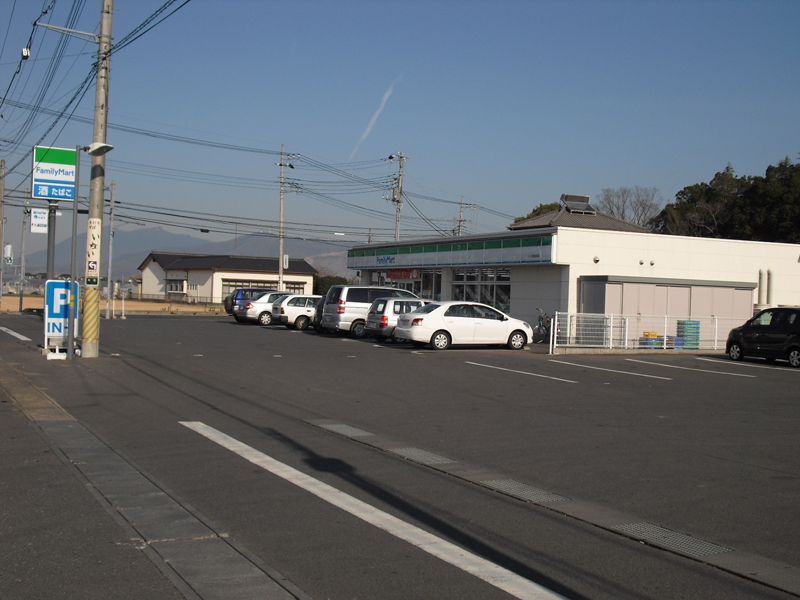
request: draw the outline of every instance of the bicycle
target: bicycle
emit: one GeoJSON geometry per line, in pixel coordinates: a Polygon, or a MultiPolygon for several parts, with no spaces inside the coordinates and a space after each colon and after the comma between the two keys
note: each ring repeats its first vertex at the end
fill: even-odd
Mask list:
{"type": "Polygon", "coordinates": [[[533,343],[542,343],[550,338],[551,318],[540,308],[536,308],[539,312],[538,323],[533,329],[532,335],[533,343]]]}

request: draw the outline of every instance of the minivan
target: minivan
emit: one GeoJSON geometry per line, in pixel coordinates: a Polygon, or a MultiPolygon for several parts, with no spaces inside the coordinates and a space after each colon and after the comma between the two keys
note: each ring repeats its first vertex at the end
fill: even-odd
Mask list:
{"type": "Polygon", "coordinates": [[[800,308],[778,307],[763,310],[749,320],[745,324],[730,331],[726,346],[726,352],[730,358],[737,361],[742,360],[746,357],[763,357],[769,362],[779,359],[788,360],[791,367],[800,368],[800,308]]]}
{"type": "Polygon", "coordinates": [[[418,297],[414,294],[403,289],[388,287],[349,285],[335,285],[330,288],[326,297],[321,323],[321,327],[327,330],[349,332],[353,337],[360,338],[366,336],[366,319],[369,308],[376,299],[383,297],[395,297],[413,299],[418,297]]]}
{"type": "Polygon", "coordinates": [[[265,292],[273,292],[277,290],[266,288],[235,288],[231,294],[224,298],[223,302],[226,312],[234,317],[238,322],[240,320],[237,314],[237,307],[242,302],[246,302],[245,303],[256,296],[265,292]]]}

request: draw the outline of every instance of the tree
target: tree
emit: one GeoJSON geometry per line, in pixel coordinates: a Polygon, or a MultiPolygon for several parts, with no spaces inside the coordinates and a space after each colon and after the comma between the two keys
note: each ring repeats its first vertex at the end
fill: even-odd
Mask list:
{"type": "Polygon", "coordinates": [[[321,269],[318,273],[313,276],[313,293],[319,295],[326,295],[329,289],[334,285],[344,285],[349,283],[347,278],[340,276],[334,275],[330,272],[321,269]]]}
{"type": "Polygon", "coordinates": [[[642,226],[647,226],[653,218],[658,215],[662,204],[662,198],[657,188],[635,186],[634,188],[622,187],[618,189],[604,188],[595,204],[596,208],[602,212],[627,222],[642,226]]]}
{"type": "Polygon", "coordinates": [[[653,231],[667,234],[774,242],[800,243],[800,165],[796,165],[787,157],[776,166],[769,166],[764,176],[746,177],[737,177],[730,163],[724,171],[717,173],[709,183],[701,183],[689,186],[677,193],[675,202],[667,204],[652,224],[653,231]]]}
{"type": "Polygon", "coordinates": [[[517,217],[514,219],[514,223],[516,223],[542,215],[551,212],[559,210],[562,206],[560,202],[552,202],[554,203],[541,204],[532,210],[532,212],[525,216],[517,217]]]}

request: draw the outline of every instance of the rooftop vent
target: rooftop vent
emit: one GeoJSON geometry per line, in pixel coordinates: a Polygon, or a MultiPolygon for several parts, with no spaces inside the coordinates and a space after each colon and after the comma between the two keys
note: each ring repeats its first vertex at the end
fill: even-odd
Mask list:
{"type": "Polygon", "coordinates": [[[562,194],[560,201],[566,206],[568,212],[572,214],[581,214],[596,215],[596,209],[589,204],[590,195],[578,195],[562,194]]]}

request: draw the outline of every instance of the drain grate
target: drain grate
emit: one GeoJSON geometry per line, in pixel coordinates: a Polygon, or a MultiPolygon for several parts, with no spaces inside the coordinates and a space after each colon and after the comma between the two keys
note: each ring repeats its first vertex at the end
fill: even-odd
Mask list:
{"type": "Polygon", "coordinates": [[[344,424],[327,424],[319,426],[322,428],[349,437],[357,437],[372,436],[375,434],[344,424]]]}
{"type": "Polygon", "coordinates": [[[433,465],[436,464],[446,464],[455,463],[456,461],[416,448],[394,448],[389,450],[391,452],[423,464],[433,465]]]}
{"type": "Polygon", "coordinates": [[[731,549],[686,535],[682,534],[648,523],[636,523],[616,526],[611,528],[627,534],[632,537],[647,541],[693,556],[702,556],[733,551],[731,549]]]}
{"type": "Polygon", "coordinates": [[[509,479],[504,479],[500,480],[495,480],[481,481],[480,484],[519,498],[531,501],[538,504],[568,500],[565,497],[509,479]]]}

